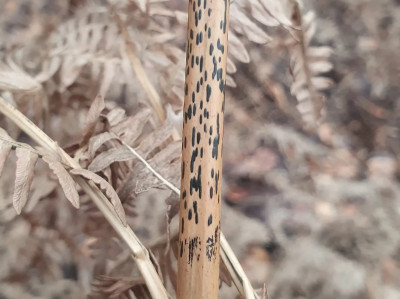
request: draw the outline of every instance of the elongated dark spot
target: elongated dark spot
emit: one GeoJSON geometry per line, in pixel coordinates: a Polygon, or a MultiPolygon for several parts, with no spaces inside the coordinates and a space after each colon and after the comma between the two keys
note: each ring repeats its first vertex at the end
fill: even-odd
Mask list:
{"type": "Polygon", "coordinates": [[[208,83],[207,85],[206,92],[206,99],[208,103],[211,96],[211,90],[212,92],[211,87],[208,83]]]}

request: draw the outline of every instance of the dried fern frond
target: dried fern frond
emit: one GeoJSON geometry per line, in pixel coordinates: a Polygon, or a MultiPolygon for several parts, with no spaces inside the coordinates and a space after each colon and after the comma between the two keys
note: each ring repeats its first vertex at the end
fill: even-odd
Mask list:
{"type": "MultiPolygon", "coordinates": [[[[88,157],[90,156],[91,163],[89,167],[93,171],[100,171],[110,177],[117,177],[116,187],[119,195],[126,208],[133,204],[138,194],[151,189],[167,187],[177,194],[181,192],[175,187],[178,183],[180,178],[180,160],[181,146],[180,142],[172,142],[168,139],[172,134],[173,126],[167,122],[160,128],[154,130],[142,139],[139,139],[143,129],[143,125],[136,130],[135,138],[129,138],[132,144],[136,145],[138,140],[142,141],[133,149],[128,143],[124,141],[126,124],[128,120],[132,121],[136,119],[146,120],[141,112],[134,116],[126,117],[123,109],[104,111],[110,126],[109,131],[100,132],[89,139],[88,157]],[[128,164],[128,172],[123,179],[112,166],[116,162],[123,162],[128,164]],[[136,157],[141,163],[136,163],[136,157]]],[[[247,294],[249,298],[253,298],[253,291],[247,278],[223,234],[221,234],[222,250],[221,255],[233,281],[241,294],[247,294]]],[[[135,215],[135,210],[126,209],[127,216],[135,215]]]]}
{"type": "Polygon", "coordinates": [[[79,197],[78,193],[76,189],[75,183],[63,165],[59,161],[51,159],[51,158],[47,156],[43,156],[43,161],[47,163],[49,167],[54,173],[58,179],[59,182],[66,197],[71,203],[74,207],[78,209],[79,207],[79,197]]]}
{"type": "Polygon", "coordinates": [[[79,208],[79,198],[74,181],[65,169],[65,167],[58,159],[55,155],[50,155],[47,153],[40,150],[35,150],[27,144],[18,143],[10,138],[4,130],[0,128],[0,169],[1,171],[11,149],[15,149],[17,158],[16,167],[16,173],[15,186],[13,196],[13,201],[14,207],[19,215],[26,204],[28,200],[28,195],[34,175],[34,166],[40,156],[43,160],[55,174],[62,188],[66,197],[75,208],[79,208]]]}
{"type": "MultiPolygon", "coordinates": [[[[76,177],[77,182],[96,204],[107,220],[129,247],[133,255],[133,257],[141,273],[152,296],[156,298],[167,298],[167,293],[160,279],[149,258],[147,250],[140,242],[129,226],[124,226],[119,218],[112,205],[104,195],[93,182],[87,182],[80,177],[76,177]]],[[[0,111],[8,117],[30,136],[38,144],[54,155],[59,156],[70,167],[74,169],[81,169],[80,165],[60,148],[55,141],[50,138],[30,121],[26,117],[0,97],[0,111]]]]}
{"type": "Polygon", "coordinates": [[[279,25],[290,28],[292,24],[286,13],[286,8],[287,0],[278,1],[270,0],[249,0],[251,1],[241,3],[241,5],[245,7],[249,6],[250,10],[250,13],[253,17],[255,19],[262,24],[269,27],[274,26],[279,26],[279,25]]]}
{"type": "Polygon", "coordinates": [[[311,46],[311,41],[314,35],[316,29],[314,13],[310,11],[303,16],[298,2],[293,0],[293,8],[292,21],[295,29],[289,29],[292,35],[293,41],[289,48],[290,54],[290,67],[293,78],[293,83],[291,87],[291,94],[295,96],[298,102],[297,108],[302,116],[306,129],[314,129],[320,121],[324,114],[324,107],[325,97],[320,91],[327,89],[333,84],[332,80],[320,74],[328,72],[333,68],[332,63],[328,60],[332,52],[332,48],[325,46],[311,46]]]}
{"type": "Polygon", "coordinates": [[[258,26],[242,11],[238,5],[233,4],[230,8],[230,12],[233,17],[232,18],[230,25],[233,30],[246,36],[248,40],[259,44],[264,44],[271,41],[271,37],[258,26]]]}
{"type": "Polygon", "coordinates": [[[37,161],[38,157],[35,153],[24,148],[17,148],[16,151],[17,160],[16,171],[16,175],[14,191],[13,196],[13,203],[14,207],[18,214],[21,214],[22,209],[28,201],[28,195],[33,178],[34,167],[37,161]]]}
{"type": "Polygon", "coordinates": [[[100,186],[100,187],[105,193],[110,200],[118,216],[124,225],[126,226],[127,224],[125,216],[125,213],[120,200],[117,194],[110,184],[105,180],[96,174],[88,170],[84,169],[73,169],[69,172],[74,175],[79,175],[87,179],[92,181],[100,186]]]}

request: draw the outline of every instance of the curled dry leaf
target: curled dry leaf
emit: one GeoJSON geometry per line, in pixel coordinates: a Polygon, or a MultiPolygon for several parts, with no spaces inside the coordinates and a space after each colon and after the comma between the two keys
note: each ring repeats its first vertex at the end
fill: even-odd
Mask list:
{"type": "Polygon", "coordinates": [[[125,147],[121,146],[122,147],[112,148],[104,152],[103,152],[96,157],[89,166],[88,169],[93,172],[98,172],[104,169],[110,165],[115,162],[119,162],[131,160],[133,157],[132,153],[125,147]]]}
{"type": "Polygon", "coordinates": [[[30,188],[33,178],[34,171],[34,167],[37,161],[38,157],[34,152],[26,148],[17,147],[16,152],[17,159],[16,166],[16,175],[14,191],[13,198],[13,203],[15,210],[19,215],[27,202],[30,188]]]}
{"type": "Polygon", "coordinates": [[[118,137],[114,134],[109,132],[104,132],[92,137],[89,141],[89,150],[88,150],[90,157],[94,157],[95,154],[98,149],[105,143],[110,140],[115,139],[118,137]]]}
{"type": "Polygon", "coordinates": [[[71,203],[74,207],[78,209],[80,205],[79,202],[79,195],[77,191],[75,186],[75,182],[61,163],[46,156],[44,156],[43,159],[48,165],[49,167],[54,173],[57,177],[60,184],[66,197],[71,203]]]}
{"type": "Polygon", "coordinates": [[[111,203],[114,207],[115,211],[123,224],[125,227],[127,224],[125,214],[122,204],[116,192],[113,188],[108,182],[98,175],[88,170],[84,169],[73,169],[69,172],[74,175],[78,175],[90,180],[99,185],[102,190],[105,191],[106,196],[110,199],[111,203]]]}

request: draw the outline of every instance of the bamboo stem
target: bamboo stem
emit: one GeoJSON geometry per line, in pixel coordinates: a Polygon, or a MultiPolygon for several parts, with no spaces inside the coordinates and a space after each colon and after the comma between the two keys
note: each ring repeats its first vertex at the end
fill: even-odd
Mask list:
{"type": "Polygon", "coordinates": [[[182,171],[179,221],[180,225],[179,232],[178,277],[177,295],[178,299],[189,298],[217,298],[219,286],[220,216],[221,203],[222,147],[227,49],[229,0],[220,1],[204,0],[189,0],[186,60],[186,70],[183,135],[182,140],[182,171]]]}
{"type": "MultiPolygon", "coordinates": [[[[229,271],[232,280],[235,285],[241,296],[247,299],[252,299],[259,298],[258,296],[252,287],[250,282],[239,262],[233,251],[221,230],[220,233],[220,257],[229,271]]],[[[145,165],[147,169],[151,172],[161,181],[176,194],[179,195],[181,191],[171,183],[164,178],[142,157],[132,148],[127,144],[121,140],[119,141],[137,158],[145,165]]],[[[165,236],[160,239],[155,241],[151,247],[155,247],[166,243],[168,247],[169,240],[164,240],[165,236]]],[[[178,233],[177,229],[176,229],[168,234],[172,236],[170,237],[175,237],[178,233]]]]}

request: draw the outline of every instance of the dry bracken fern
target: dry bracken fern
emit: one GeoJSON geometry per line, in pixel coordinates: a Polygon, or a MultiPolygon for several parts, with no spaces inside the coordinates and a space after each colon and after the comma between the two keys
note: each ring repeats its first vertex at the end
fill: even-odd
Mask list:
{"type": "Polygon", "coordinates": [[[327,89],[332,85],[332,81],[328,78],[320,74],[329,72],[333,67],[328,59],[332,52],[332,48],[325,46],[312,46],[311,42],[316,29],[315,16],[313,12],[308,12],[304,15],[302,14],[299,3],[293,0],[293,9],[292,20],[294,29],[290,29],[292,40],[289,50],[290,52],[290,67],[293,78],[293,83],[291,87],[291,92],[296,98],[298,102],[297,108],[301,114],[306,127],[309,129],[315,128],[324,114],[324,105],[325,97],[320,91],[327,89]]]}
{"type": "MultiPolygon", "coordinates": [[[[31,52],[31,47],[24,47],[1,55],[4,62],[0,67],[0,89],[11,93],[1,93],[12,99],[16,105],[44,127],[62,146],[47,144],[55,153],[42,148],[35,149],[4,136],[0,144],[0,171],[11,149],[17,150],[18,192],[14,193],[16,210],[21,212],[31,190],[32,198],[25,207],[24,213],[29,215],[35,205],[37,209],[57,204],[47,199],[49,195],[59,192],[54,182],[47,188],[40,188],[41,181],[48,180],[49,173],[43,172],[32,180],[35,159],[39,157],[49,166],[67,199],[76,208],[81,207],[82,217],[76,227],[84,227],[85,240],[81,246],[91,253],[92,240],[106,236],[112,238],[113,233],[93,211],[95,207],[87,198],[106,196],[105,201],[119,218],[107,218],[114,227],[121,229],[119,224],[135,224],[137,198],[162,189],[164,193],[157,198],[158,211],[152,210],[154,218],[162,218],[168,209],[168,223],[174,218],[177,188],[180,176],[180,144],[174,133],[174,122],[163,122],[164,104],[169,103],[177,110],[181,108],[183,96],[185,55],[183,50],[183,40],[187,15],[167,3],[140,1],[112,1],[112,4],[96,5],[85,5],[60,22],[50,34],[34,47],[36,52],[31,52]],[[29,94],[40,100],[40,106],[26,99],[29,94]],[[32,57],[36,58],[28,67],[26,62],[32,57]],[[153,99],[160,102],[154,106],[153,99]]],[[[268,27],[282,27],[291,32],[296,43],[301,44],[298,27],[285,14],[285,2],[280,3],[269,0],[252,0],[248,2],[234,1],[231,7],[231,33],[229,37],[229,55],[227,63],[227,86],[235,86],[234,75],[238,63],[250,62],[249,46],[245,40],[258,44],[267,44],[272,38],[268,27]]],[[[168,233],[167,241],[161,243],[167,247],[156,248],[162,274],[175,286],[174,256],[177,252],[173,220],[171,226],[163,227],[157,236],[151,235],[151,241],[168,233]]],[[[242,294],[254,292],[223,236],[222,258],[229,273],[221,272],[221,279],[229,284],[233,281],[242,294]]],[[[115,286],[110,278],[101,280],[103,293],[107,294],[115,286]]],[[[129,227],[121,234],[131,249],[135,247],[130,242],[129,227]]],[[[115,282],[124,281],[120,274],[115,274],[115,282]]],[[[105,254],[109,253],[108,242],[104,241],[105,254]]],[[[100,261],[99,268],[105,268],[106,261],[100,261]]],[[[308,47],[308,57],[312,57],[312,48],[308,47]]],[[[152,292],[160,285],[154,284],[150,288],[152,292]]],[[[319,69],[317,64],[310,67],[312,71],[319,69]]],[[[123,245],[119,244],[119,254],[124,250],[123,245]]],[[[144,283],[139,283],[139,288],[144,289],[144,283]]],[[[138,225],[138,230],[146,230],[138,225]]],[[[304,73],[304,62],[301,67],[304,73]]]]}

